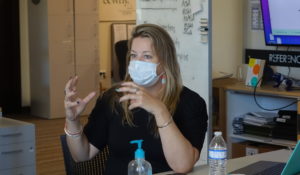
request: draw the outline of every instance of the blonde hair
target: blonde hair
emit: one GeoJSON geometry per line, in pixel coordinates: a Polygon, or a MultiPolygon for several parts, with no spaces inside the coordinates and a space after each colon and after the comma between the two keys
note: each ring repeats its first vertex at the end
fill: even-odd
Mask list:
{"type": "MultiPolygon", "coordinates": [[[[176,51],[174,43],[170,36],[164,29],[157,25],[151,24],[143,24],[136,26],[133,30],[131,34],[131,38],[128,42],[127,66],[130,60],[130,56],[131,46],[134,39],[138,37],[145,37],[151,39],[156,54],[159,60],[160,64],[165,72],[166,83],[161,96],[161,101],[165,104],[171,115],[174,115],[179,100],[182,87],[182,81],[180,72],[180,68],[177,60],[176,51]]],[[[133,116],[130,110],[128,109],[129,103],[128,101],[122,103],[123,122],[127,123],[131,126],[134,126],[133,120],[133,116]]],[[[132,81],[127,71],[125,78],[125,81],[132,81]]],[[[158,131],[156,125],[154,125],[154,131],[158,131]]]]}

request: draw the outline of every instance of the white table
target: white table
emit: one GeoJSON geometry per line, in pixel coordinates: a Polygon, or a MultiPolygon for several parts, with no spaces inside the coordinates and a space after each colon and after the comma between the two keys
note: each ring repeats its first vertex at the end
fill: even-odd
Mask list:
{"type": "MultiPolygon", "coordinates": [[[[287,162],[292,151],[291,150],[287,150],[283,149],[281,150],[264,153],[258,154],[251,156],[247,156],[239,158],[233,159],[229,159],[227,162],[227,172],[231,172],[238,169],[258,161],[264,160],[268,161],[287,162]]],[[[201,165],[203,166],[198,166],[194,168],[193,172],[192,172],[187,175],[207,175],[209,170],[209,169],[208,165],[201,165]]],[[[164,172],[166,173],[161,173],[155,175],[165,175],[172,174],[172,172],[164,172]]]]}

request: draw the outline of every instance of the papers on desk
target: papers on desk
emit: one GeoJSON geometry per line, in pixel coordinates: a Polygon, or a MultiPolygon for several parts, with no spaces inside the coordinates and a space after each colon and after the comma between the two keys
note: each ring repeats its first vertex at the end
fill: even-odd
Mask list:
{"type": "Polygon", "coordinates": [[[225,78],[229,78],[233,76],[233,74],[232,73],[228,73],[220,71],[214,71],[213,70],[212,75],[213,80],[225,78]]]}
{"type": "Polygon", "coordinates": [[[272,124],[274,120],[274,116],[275,118],[277,115],[277,113],[265,112],[252,112],[245,114],[243,123],[256,126],[261,126],[269,124],[272,124]]]}
{"type": "Polygon", "coordinates": [[[232,123],[233,129],[233,134],[241,134],[245,133],[245,129],[249,129],[249,127],[254,126],[270,128],[274,123],[274,118],[278,116],[278,114],[277,113],[267,112],[250,112],[239,116],[238,116],[234,118],[232,123]]]}

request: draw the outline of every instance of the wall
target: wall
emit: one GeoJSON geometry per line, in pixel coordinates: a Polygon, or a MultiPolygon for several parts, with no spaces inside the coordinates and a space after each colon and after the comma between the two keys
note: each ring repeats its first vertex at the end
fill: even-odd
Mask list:
{"type": "Polygon", "coordinates": [[[215,72],[219,71],[236,74],[236,67],[242,63],[243,57],[243,14],[244,0],[212,0],[212,71],[215,72]]]}

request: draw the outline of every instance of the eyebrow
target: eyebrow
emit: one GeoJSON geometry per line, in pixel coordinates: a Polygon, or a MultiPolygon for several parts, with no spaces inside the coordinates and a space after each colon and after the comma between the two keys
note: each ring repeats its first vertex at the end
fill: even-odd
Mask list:
{"type": "MultiPolygon", "coordinates": [[[[141,53],[149,53],[153,54],[153,52],[151,51],[144,51],[141,53]]],[[[138,53],[136,51],[132,50],[130,51],[136,53],[138,53]]]]}

